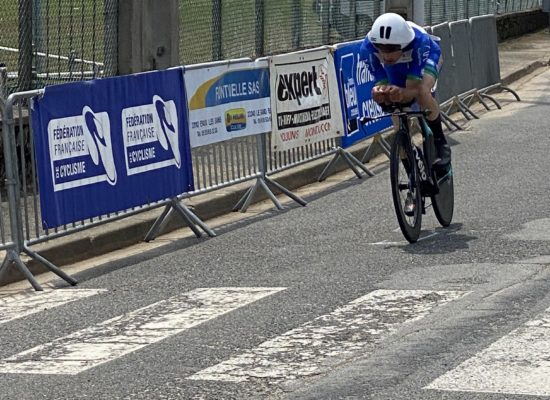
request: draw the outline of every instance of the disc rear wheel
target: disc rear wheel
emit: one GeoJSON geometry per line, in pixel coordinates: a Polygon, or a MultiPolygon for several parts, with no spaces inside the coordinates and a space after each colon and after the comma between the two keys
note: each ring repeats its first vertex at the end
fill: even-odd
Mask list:
{"type": "Polygon", "coordinates": [[[439,190],[437,194],[432,196],[432,203],[435,215],[440,224],[444,227],[449,226],[452,220],[454,209],[454,183],[452,166],[449,165],[448,169],[437,174],[438,178],[439,190]]]}
{"type": "Polygon", "coordinates": [[[406,239],[411,243],[416,242],[420,236],[422,213],[422,197],[420,188],[420,184],[412,147],[410,140],[406,132],[400,131],[396,135],[392,148],[390,156],[390,172],[393,202],[400,228],[406,239]]]}

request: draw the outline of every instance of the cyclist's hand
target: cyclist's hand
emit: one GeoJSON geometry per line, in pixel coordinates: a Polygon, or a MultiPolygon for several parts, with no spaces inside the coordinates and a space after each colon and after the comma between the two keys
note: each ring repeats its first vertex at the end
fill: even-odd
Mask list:
{"type": "Polygon", "coordinates": [[[392,85],[388,87],[387,91],[387,95],[390,101],[396,103],[402,103],[404,99],[403,96],[403,91],[400,87],[392,85]]]}
{"type": "Polygon", "coordinates": [[[374,86],[371,92],[372,97],[375,102],[379,104],[384,104],[388,103],[389,104],[388,94],[388,90],[389,86],[385,85],[377,85],[379,86],[374,86]]]}

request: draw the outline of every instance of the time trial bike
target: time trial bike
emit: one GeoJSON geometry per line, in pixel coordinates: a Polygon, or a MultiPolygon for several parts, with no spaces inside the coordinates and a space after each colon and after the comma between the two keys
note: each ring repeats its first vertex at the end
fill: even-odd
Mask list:
{"type": "Polygon", "coordinates": [[[393,104],[382,108],[387,114],[372,118],[364,116],[361,120],[362,124],[380,118],[393,117],[398,120],[397,130],[390,152],[390,173],[393,202],[400,228],[405,238],[411,243],[417,242],[420,235],[422,218],[430,204],[426,204],[426,199],[430,198],[437,219],[443,227],[449,226],[453,217],[454,207],[454,184],[453,171],[451,163],[444,167],[437,164],[433,134],[426,121],[429,111],[414,111],[409,108],[410,104],[393,104]],[[412,133],[411,128],[415,125],[419,126],[420,135],[412,133]],[[418,124],[410,123],[416,119],[418,124]]]}

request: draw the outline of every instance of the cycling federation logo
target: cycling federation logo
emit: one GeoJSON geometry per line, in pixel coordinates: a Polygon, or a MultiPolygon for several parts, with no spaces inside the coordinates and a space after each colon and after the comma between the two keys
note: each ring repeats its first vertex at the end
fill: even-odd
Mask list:
{"type": "Polygon", "coordinates": [[[122,113],[122,127],[125,149],[127,174],[131,175],[173,165],[180,169],[181,165],[181,158],[179,145],[178,122],[177,109],[174,101],[165,101],[159,96],[155,95],[152,100],[152,104],[148,104],[124,109],[122,113]]]}
{"type": "Polygon", "coordinates": [[[102,164],[106,174],[108,183],[112,185],[116,185],[117,175],[114,161],[112,145],[110,133],[110,126],[108,117],[106,113],[100,117],[94,113],[90,107],[84,106],[83,113],[85,124],[84,135],[88,148],[89,153],[95,165],[98,166],[102,164]]]}
{"type": "Polygon", "coordinates": [[[81,115],[51,120],[48,125],[49,145],[54,191],[59,191],[105,181],[112,185],[116,185],[117,179],[116,167],[114,162],[110,120],[106,112],[95,112],[89,107],[85,105],[81,115]]]}

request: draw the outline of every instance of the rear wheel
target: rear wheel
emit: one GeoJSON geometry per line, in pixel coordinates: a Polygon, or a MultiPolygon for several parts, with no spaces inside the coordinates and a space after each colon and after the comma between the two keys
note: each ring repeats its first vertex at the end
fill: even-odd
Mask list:
{"type": "Polygon", "coordinates": [[[449,165],[448,169],[436,174],[438,178],[439,192],[435,195],[432,196],[432,203],[435,215],[440,224],[444,227],[449,226],[452,220],[454,209],[454,183],[452,166],[449,165]]]}
{"type": "Polygon", "coordinates": [[[403,131],[399,131],[396,136],[392,146],[390,157],[390,170],[392,193],[393,201],[399,225],[403,234],[408,241],[412,243],[416,242],[420,234],[422,213],[422,199],[417,170],[411,143],[407,133],[403,131]]]}

